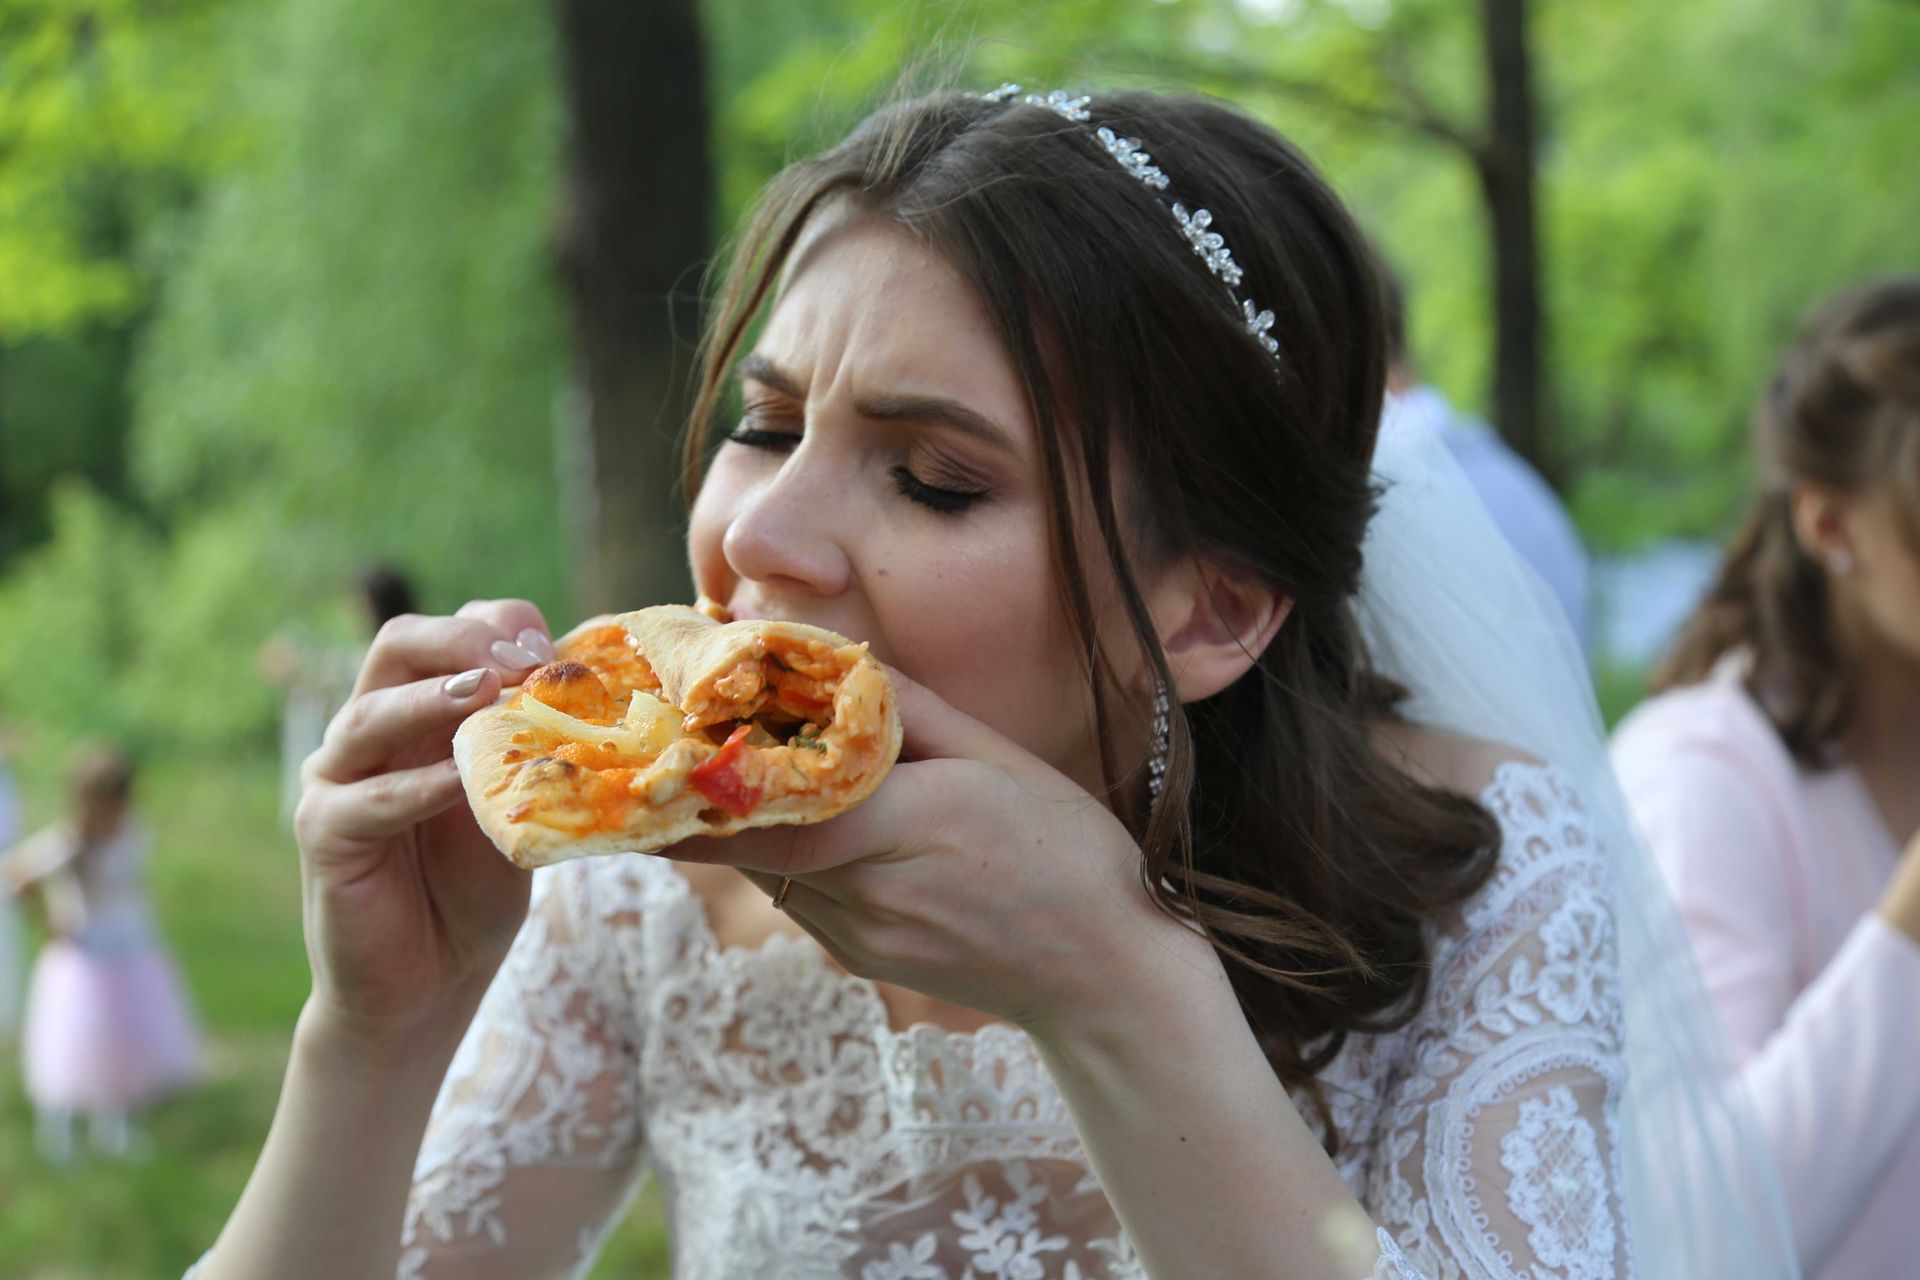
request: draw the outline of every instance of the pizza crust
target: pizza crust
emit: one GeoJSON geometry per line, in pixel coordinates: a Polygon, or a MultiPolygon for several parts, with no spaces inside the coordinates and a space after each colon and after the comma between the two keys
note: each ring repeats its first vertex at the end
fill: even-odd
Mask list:
{"type": "MultiPolygon", "coordinates": [[[[657,696],[684,713],[683,736],[625,779],[545,754],[558,741],[519,710],[520,688],[506,690],[494,704],[470,715],[455,734],[453,751],[471,807],[481,828],[513,863],[528,869],[593,854],[655,851],[696,835],[722,836],[757,827],[824,821],[870,797],[897,757],[903,739],[896,698],[886,672],[864,647],[823,629],[785,621],[720,622],[690,607],[661,606],[582,622],[555,643],[561,661],[567,661],[585,637],[612,624],[623,628],[660,683],[657,696]],[[779,697],[772,681],[808,683],[824,691],[833,667],[831,716],[819,733],[823,760],[792,765],[791,787],[813,774],[809,788],[769,796],[743,815],[728,811],[687,783],[687,772],[719,750],[702,730],[748,717],[779,697]],[[791,657],[814,679],[781,665],[791,657]]],[[[627,689],[609,686],[623,701],[627,689]]]]}

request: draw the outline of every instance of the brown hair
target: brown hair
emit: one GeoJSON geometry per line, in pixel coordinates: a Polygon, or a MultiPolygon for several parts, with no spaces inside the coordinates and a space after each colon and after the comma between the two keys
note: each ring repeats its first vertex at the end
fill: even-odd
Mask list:
{"type": "Polygon", "coordinates": [[[71,786],[75,827],[85,847],[90,849],[111,834],[130,798],[135,775],[135,766],[131,757],[119,748],[97,745],[86,748],[75,767],[71,786]]]}
{"type": "Polygon", "coordinates": [[[1308,1087],[1350,1033],[1399,1026],[1425,999],[1429,956],[1423,925],[1449,915],[1491,873],[1499,829],[1474,801],[1417,784],[1377,754],[1370,731],[1401,694],[1371,673],[1350,607],[1361,573],[1361,540],[1376,501],[1369,466],[1384,390],[1381,290],[1367,245],[1336,197],[1292,146],[1240,113],[1204,99],[1119,92],[1097,95],[1084,125],[1032,106],[943,92],[884,107],[829,152],[791,167],[772,182],[730,265],[712,324],[686,458],[688,493],[697,490],[707,437],[731,366],[808,219],[828,201],[845,199],[910,230],[974,285],[1027,389],[1051,499],[1053,552],[1090,681],[1105,782],[1142,846],[1142,883],[1163,911],[1198,922],[1228,962],[1241,1006],[1283,1082],[1308,1087]],[[1256,575],[1295,602],[1289,620],[1246,675],[1220,694],[1176,709],[1163,797],[1146,812],[1118,787],[1107,692],[1118,685],[1097,643],[1067,478],[1085,476],[1095,523],[1137,640],[1163,687],[1174,683],[1132,570],[1135,563],[1199,553],[1256,575]],[[1160,199],[1107,155],[1092,136],[1099,125],[1142,142],[1173,180],[1165,198],[1212,211],[1245,275],[1242,292],[1276,313],[1277,362],[1248,335],[1235,304],[1190,247],[1160,199]],[[1154,478],[1125,492],[1127,535],[1112,490],[1119,475],[1154,478]]]}
{"type": "Polygon", "coordinates": [[[1655,692],[1703,679],[1725,653],[1743,649],[1752,657],[1746,684],[1797,761],[1813,769],[1826,766],[1850,716],[1853,691],[1851,663],[1834,615],[1826,571],[1800,544],[1792,518],[1792,490],[1799,481],[1818,481],[1847,494],[1864,494],[1880,483],[1892,483],[1904,501],[1910,541],[1920,548],[1920,277],[1869,284],[1834,299],[1819,313],[1789,350],[1755,410],[1753,429],[1762,472],[1759,491],[1722,564],[1716,581],[1653,674],[1655,692]]]}

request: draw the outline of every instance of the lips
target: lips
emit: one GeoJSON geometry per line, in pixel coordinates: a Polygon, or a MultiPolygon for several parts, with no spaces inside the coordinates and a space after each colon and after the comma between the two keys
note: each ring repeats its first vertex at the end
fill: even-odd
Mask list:
{"type": "Polygon", "coordinates": [[[866,640],[875,657],[886,663],[893,662],[880,643],[872,638],[872,628],[864,625],[848,625],[849,620],[828,616],[820,612],[807,610],[791,611],[769,606],[743,594],[723,606],[716,604],[717,614],[703,607],[702,611],[719,620],[743,621],[777,621],[817,627],[848,637],[857,642],[866,640]]]}

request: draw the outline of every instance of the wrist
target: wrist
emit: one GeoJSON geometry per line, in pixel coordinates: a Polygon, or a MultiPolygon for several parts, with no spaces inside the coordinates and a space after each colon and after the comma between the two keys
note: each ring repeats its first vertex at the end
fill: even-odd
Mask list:
{"type": "Polygon", "coordinates": [[[1126,1060],[1143,1050],[1164,1049],[1171,1036],[1184,1043],[1199,1043],[1227,1017],[1230,1025],[1244,1022],[1226,970],[1216,951],[1194,928],[1151,907],[1148,916],[1121,931],[1088,969],[1084,990],[1045,1017],[1029,1022],[1024,1028],[1044,1050],[1069,1060],[1126,1060]]]}
{"type": "Polygon", "coordinates": [[[389,1084],[413,1080],[430,1080],[435,1087],[455,1053],[471,1016],[471,1010],[461,1010],[457,1017],[451,1013],[398,1026],[374,1023],[347,1015],[316,995],[309,997],[297,1020],[293,1044],[294,1065],[313,1069],[330,1079],[376,1078],[389,1084]]]}

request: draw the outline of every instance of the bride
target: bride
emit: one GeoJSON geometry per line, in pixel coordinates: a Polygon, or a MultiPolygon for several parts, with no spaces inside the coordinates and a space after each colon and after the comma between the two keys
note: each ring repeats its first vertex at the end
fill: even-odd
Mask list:
{"type": "Polygon", "coordinates": [[[199,1277],[515,1277],[583,1274],[644,1170],[662,1179],[679,1277],[1017,1278],[1790,1276],[1766,1164],[1719,1079],[1703,1003],[1614,794],[1576,653],[1454,479],[1412,441],[1374,452],[1385,359],[1379,286],[1366,245],[1332,191],[1280,137],[1217,102],[1139,93],[1033,95],[1014,88],[901,102],[774,181],[743,241],[717,307],[688,454],[695,585],[740,617],[795,617],[866,641],[898,673],[904,757],[869,803],[832,821],[520,873],[475,828],[447,753],[452,727],[551,654],[547,623],[524,601],[493,601],[384,627],[308,775],[298,820],[313,990],[299,1023],[278,1114],[254,1175],[199,1277]]]}

